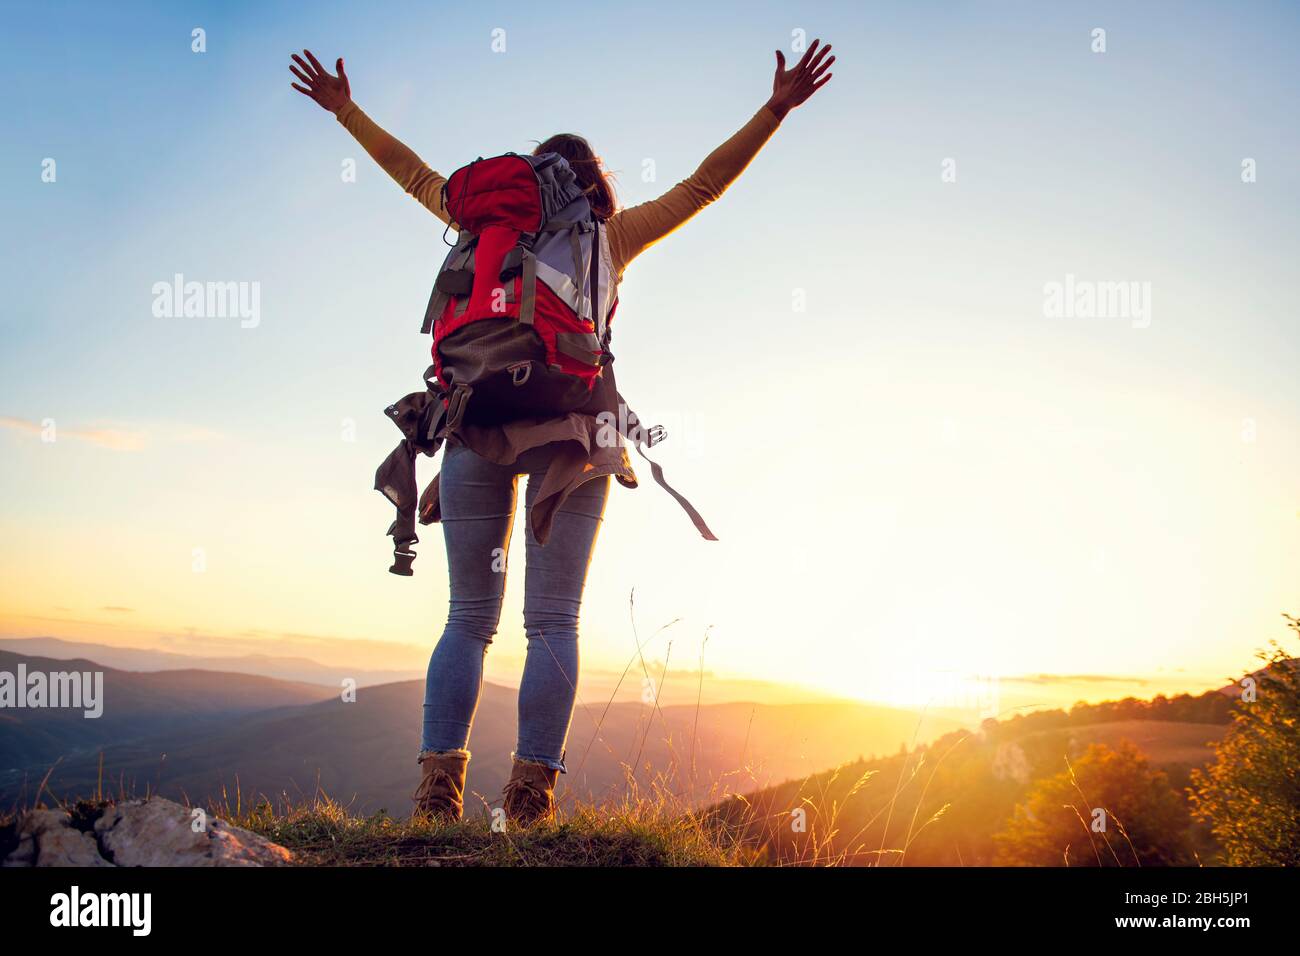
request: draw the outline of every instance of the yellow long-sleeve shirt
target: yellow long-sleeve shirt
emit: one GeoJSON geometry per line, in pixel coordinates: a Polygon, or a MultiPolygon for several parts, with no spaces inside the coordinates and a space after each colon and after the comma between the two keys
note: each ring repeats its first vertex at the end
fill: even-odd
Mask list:
{"type": "MultiPolygon", "coordinates": [[[[692,175],[657,198],[617,212],[605,223],[615,272],[621,276],[628,264],[646,249],[685,223],[704,207],[716,200],[736,180],[776,130],[780,122],[770,108],[764,106],[736,133],[712,152],[692,175]]],[[[441,196],[446,177],[433,170],[413,151],[374,122],[351,101],[337,113],[338,120],[403,189],[445,223],[451,222],[441,196]]]]}
{"type": "MultiPolygon", "coordinates": [[[[547,540],[552,520],[570,493],[584,482],[611,475],[628,488],[638,484],[623,444],[612,446],[598,438],[599,427],[594,417],[575,412],[547,421],[515,421],[493,426],[463,425],[454,437],[483,457],[505,465],[513,465],[524,451],[545,444],[558,445],[530,512],[533,535],[543,544],[547,540]]],[[[729,139],[711,153],[692,175],[657,198],[617,212],[605,223],[614,271],[619,278],[632,260],[718,198],[744,170],[776,130],[780,121],[766,105],[729,139]]],[[[375,123],[351,101],[336,114],[339,121],[402,188],[446,224],[451,221],[442,199],[442,187],[447,178],[432,169],[414,152],[375,123]]],[[[422,523],[440,520],[440,481],[436,477],[421,497],[419,510],[422,523]]]]}

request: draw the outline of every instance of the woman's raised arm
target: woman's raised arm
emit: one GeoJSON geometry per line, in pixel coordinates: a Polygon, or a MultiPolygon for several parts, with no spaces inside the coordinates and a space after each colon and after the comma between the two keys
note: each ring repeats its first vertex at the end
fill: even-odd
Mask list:
{"type": "Polygon", "coordinates": [[[292,87],[312,99],[324,109],[335,114],[338,120],[380,166],[409,194],[444,222],[451,222],[442,201],[442,187],[446,180],[422,161],[417,154],[377,125],[352,100],[349,82],[341,56],[336,63],[337,77],[329,74],[309,50],[303,50],[306,61],[294,53],[291,58],[297,65],[291,65],[290,70],[304,85],[291,83],[292,87]]]}
{"type": "Polygon", "coordinates": [[[777,63],[772,95],[764,106],[745,126],[710,154],[692,175],[658,198],[621,211],[609,220],[608,233],[615,270],[620,273],[638,254],[682,225],[707,205],[718,199],[741,174],[792,109],[802,104],[832,77],[828,70],[836,58],[827,56],[831,48],[815,40],[794,68],[786,71],[784,54],[776,50],[777,63]]]}

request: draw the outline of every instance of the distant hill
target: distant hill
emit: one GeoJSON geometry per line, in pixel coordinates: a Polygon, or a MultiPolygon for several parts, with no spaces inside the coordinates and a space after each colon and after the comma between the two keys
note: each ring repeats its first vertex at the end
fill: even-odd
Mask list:
{"type": "Polygon", "coordinates": [[[6,786],[23,768],[97,752],[102,747],[156,733],[165,728],[173,736],[194,733],[196,729],[252,713],[315,702],[337,693],[333,688],[242,674],[192,670],[139,673],[114,669],[88,660],[60,660],[19,655],[0,650],[0,670],[16,674],[19,662],[26,665],[28,672],[103,672],[105,705],[102,717],[87,720],[82,710],[10,708],[0,709],[0,789],[6,786]]]}
{"type": "MultiPolygon", "coordinates": [[[[27,731],[45,726],[41,716],[60,731],[35,749],[0,739],[0,762],[11,769],[0,781],[0,801],[19,799],[25,780],[29,794],[64,746],[68,750],[47,784],[55,795],[79,795],[94,789],[102,747],[106,780],[136,792],[159,786],[164,794],[202,800],[238,786],[244,794],[310,796],[318,787],[356,811],[405,813],[419,772],[415,761],[424,682],[410,681],[360,689],[355,703],[344,703],[332,689],[324,700],[318,687],[299,692],[312,700],[283,708],[283,697],[262,710],[213,713],[214,720],[175,722],[169,697],[154,706],[135,700],[128,709],[140,716],[115,734],[77,735],[89,721],[28,710],[27,731]]],[[[804,704],[714,704],[699,709],[690,705],[656,708],[638,703],[586,702],[574,715],[563,786],[584,798],[605,799],[626,793],[628,767],[640,757],[636,785],[664,784],[688,801],[709,802],[728,792],[743,792],[874,752],[890,752],[916,737],[925,741],[957,725],[929,720],[918,730],[915,714],[848,701],[804,704]]],[[[507,777],[516,728],[516,690],[487,683],[470,743],[473,753],[469,786],[489,799],[495,799],[507,777]]],[[[160,687],[179,672],[133,676],[151,679],[160,687]]],[[[241,680],[278,685],[268,679],[226,675],[241,680]]],[[[114,687],[135,686],[116,678],[114,687]]]]}
{"type": "Polygon", "coordinates": [[[1080,753],[1091,743],[1101,743],[1112,747],[1125,740],[1134,744],[1155,764],[1166,767],[1173,765],[1200,766],[1208,759],[1210,745],[1221,739],[1227,728],[1227,724],[1189,723],[1172,721],[1131,719],[1090,725],[1072,729],[1040,731],[1027,737],[1031,741],[1047,739],[1064,753],[1080,753]]]}
{"type": "Polygon", "coordinates": [[[369,670],[324,664],[306,658],[251,655],[224,657],[196,656],[149,649],[70,641],[49,637],[30,638],[0,638],[0,650],[22,655],[44,657],[62,660],[71,659],[94,660],[106,666],[129,671],[202,670],[259,675],[283,680],[320,684],[339,689],[342,679],[351,678],[361,687],[417,677],[418,672],[407,670],[369,670]]]}
{"type": "MultiPolygon", "coordinates": [[[[0,638],[0,649],[23,655],[61,659],[87,659],[121,670],[146,671],[194,669],[253,674],[285,680],[315,683],[338,689],[345,678],[354,679],[359,687],[422,678],[425,668],[397,669],[364,669],[299,657],[279,657],[256,654],[236,656],[200,656],[150,649],[71,641],[50,637],[28,638],[0,638]]],[[[656,679],[652,689],[662,705],[694,703],[701,695],[704,703],[743,701],[774,704],[837,699],[823,692],[778,682],[705,674],[701,684],[699,672],[675,669],[665,676],[655,662],[647,662],[656,679]]],[[[635,702],[645,693],[639,668],[628,674],[584,666],[581,689],[586,698],[603,702],[615,696],[618,701],[635,702]]],[[[522,661],[495,652],[488,660],[488,681],[516,687],[522,661]]]]}

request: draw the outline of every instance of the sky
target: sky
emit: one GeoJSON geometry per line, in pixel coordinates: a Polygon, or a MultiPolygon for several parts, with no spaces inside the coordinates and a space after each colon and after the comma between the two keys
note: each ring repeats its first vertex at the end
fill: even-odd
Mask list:
{"type": "MultiPolygon", "coordinates": [[[[429,345],[417,332],[444,245],[442,224],[400,191],[331,117],[289,87],[288,54],[309,46],[326,64],[345,57],[355,102],[441,172],[569,130],[590,138],[630,206],[667,190],[759,109],[770,93],[774,51],[817,36],[835,45],[834,81],[791,116],[723,200],[633,263],[622,287],[614,341],[622,391],[643,416],[670,429],[657,457],[722,540],[706,543],[642,467],[640,490],[612,489],[583,608],[583,654],[587,666],[621,668],[641,638],[655,659],[895,704],[928,700],[949,674],[1026,678],[1093,700],[1115,695],[1107,677],[1161,690],[1203,690],[1251,667],[1255,650],[1286,634],[1280,614],[1300,612],[1300,341],[1296,300],[1300,11],[1285,3],[678,3],[589,5],[577,20],[517,4],[3,3],[0,76],[10,93],[0,156],[0,330],[0,631],[207,652],[297,654],[372,666],[419,665],[440,633],[448,596],[439,529],[424,527],[414,579],[388,575],[390,506],[371,487],[375,467],[400,437],[381,410],[420,385],[429,345]],[[258,288],[258,320],[157,316],[154,287],[176,276],[258,288]],[[1076,303],[1109,282],[1133,293],[1102,316],[1051,306],[1054,289],[1076,303]]],[[[523,652],[521,562],[512,576],[488,677],[510,681],[523,652]]]]}

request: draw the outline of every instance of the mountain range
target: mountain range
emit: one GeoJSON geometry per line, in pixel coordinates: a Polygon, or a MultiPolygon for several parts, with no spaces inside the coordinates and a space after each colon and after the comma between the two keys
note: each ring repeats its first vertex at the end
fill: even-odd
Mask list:
{"type": "MultiPolygon", "coordinates": [[[[141,672],[106,666],[95,657],[66,660],[0,651],[0,670],[102,670],[106,699],[103,717],[88,720],[77,710],[0,710],[0,804],[29,803],[44,780],[44,792],[65,799],[97,791],[154,792],[199,803],[286,797],[300,802],[322,791],[357,812],[405,814],[416,780],[423,681],[409,680],[358,687],[354,701],[343,700],[338,686],[282,680],[259,675],[189,668],[141,672]]],[[[851,701],[663,703],[688,699],[685,686],[659,703],[594,697],[590,687],[574,717],[560,792],[600,800],[661,787],[690,803],[710,802],[728,793],[742,793],[873,754],[889,753],[958,728],[958,722],[897,709],[851,701]]],[[[508,776],[516,725],[516,690],[491,683],[485,685],[471,741],[470,791],[492,802],[508,776]]],[[[111,657],[94,647],[78,646],[77,651],[111,657]]]]}

